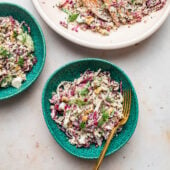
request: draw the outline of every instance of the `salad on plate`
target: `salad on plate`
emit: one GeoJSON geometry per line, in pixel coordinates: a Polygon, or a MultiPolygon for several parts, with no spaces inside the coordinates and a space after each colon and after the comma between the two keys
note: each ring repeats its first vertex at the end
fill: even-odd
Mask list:
{"type": "Polygon", "coordinates": [[[103,35],[109,35],[110,31],[118,29],[121,25],[130,25],[142,21],[143,17],[150,14],[151,13],[159,10],[163,8],[166,2],[166,0],[57,0],[57,2],[56,6],[61,10],[67,15],[66,19],[61,21],[60,22],[61,25],[66,28],[70,28],[74,31],[78,32],[78,29],[85,30],[90,30],[94,32],[97,32],[103,35]]]}

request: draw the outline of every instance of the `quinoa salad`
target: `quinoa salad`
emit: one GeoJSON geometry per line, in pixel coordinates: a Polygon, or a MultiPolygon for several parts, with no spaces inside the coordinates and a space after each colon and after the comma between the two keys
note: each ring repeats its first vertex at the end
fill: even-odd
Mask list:
{"type": "Polygon", "coordinates": [[[9,86],[12,86],[19,89],[22,84],[22,82],[26,80],[26,73],[30,71],[35,64],[36,64],[37,60],[33,53],[34,53],[34,46],[33,41],[30,35],[30,31],[31,32],[30,28],[24,21],[20,23],[12,17],[11,16],[7,17],[0,17],[0,88],[5,88],[9,86]],[[24,31],[24,27],[25,27],[29,30],[28,31],[24,31]]]}
{"type": "Polygon", "coordinates": [[[68,15],[67,16],[64,21],[60,21],[60,23],[63,27],[68,28],[70,27],[72,30],[78,32],[78,29],[85,30],[90,30],[94,32],[97,32],[103,35],[109,35],[110,31],[118,29],[121,25],[130,25],[139,22],[141,22],[143,17],[150,14],[151,13],[159,10],[165,6],[166,0],[57,0],[57,2],[56,6],[68,15]]]}
{"type": "Polygon", "coordinates": [[[51,117],[56,123],[59,129],[61,129],[67,135],[69,142],[77,147],[90,147],[91,144],[95,144],[96,147],[101,146],[103,141],[107,139],[113,127],[115,127],[123,117],[123,103],[122,86],[122,82],[119,83],[112,79],[109,72],[103,71],[100,69],[96,72],[88,70],[81,74],[79,78],[74,80],[73,82],[64,81],[59,84],[55,92],[53,92],[52,97],[49,101],[50,101],[51,105],[51,117]]]}

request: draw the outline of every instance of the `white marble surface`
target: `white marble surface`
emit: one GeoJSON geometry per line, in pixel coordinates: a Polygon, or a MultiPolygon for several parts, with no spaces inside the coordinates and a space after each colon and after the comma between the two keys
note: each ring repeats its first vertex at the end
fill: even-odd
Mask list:
{"type": "Polygon", "coordinates": [[[34,85],[30,87],[27,91],[18,96],[8,100],[0,102],[0,170],[28,170],[32,169],[39,170],[91,170],[96,161],[83,160],[70,155],[61,148],[53,139],[46,126],[41,109],[41,95],[44,84],[53,71],[64,64],[71,61],[87,57],[96,57],[106,59],[120,66],[130,77],[133,82],[137,92],[139,100],[139,106],[140,110],[138,126],[133,136],[126,146],[114,154],[104,159],[101,170],[169,170],[170,168],[170,106],[170,16],[160,29],[153,36],[146,40],[135,46],[119,50],[109,51],[98,51],[77,46],[65,40],[51,30],[42,20],[34,8],[30,0],[10,0],[10,2],[19,4],[29,10],[39,22],[44,32],[47,44],[47,60],[43,71],[41,75],[34,85]]]}

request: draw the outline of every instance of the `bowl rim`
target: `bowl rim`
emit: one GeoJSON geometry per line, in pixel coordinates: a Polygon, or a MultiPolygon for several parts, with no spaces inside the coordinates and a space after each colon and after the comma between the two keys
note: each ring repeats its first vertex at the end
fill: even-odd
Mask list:
{"type": "Polygon", "coordinates": [[[25,86],[23,89],[19,89],[14,93],[8,95],[0,98],[0,102],[2,100],[8,99],[17,95],[29,88],[37,79],[41,73],[44,67],[45,62],[46,58],[46,43],[44,35],[42,30],[38,22],[31,13],[26,10],[26,9],[21,6],[14,3],[6,2],[0,2],[0,6],[3,5],[14,6],[12,7],[18,8],[18,9],[23,11],[28,14],[28,16],[32,18],[33,22],[37,25],[38,29],[40,32],[42,38],[43,44],[43,52],[44,54],[41,66],[37,75],[33,77],[31,81],[27,82],[26,88],[25,86]]]}
{"type": "Polygon", "coordinates": [[[134,133],[138,123],[139,113],[139,107],[138,100],[137,96],[136,91],[131,81],[127,75],[124,71],[114,64],[106,60],[101,59],[97,58],[84,58],[86,59],[81,59],[70,62],[66,64],[65,64],[54,71],[50,76],[46,82],[44,87],[43,89],[41,101],[43,115],[47,126],[51,134],[55,141],[59,144],[61,148],[68,152],[70,154],[80,158],[87,159],[96,159],[99,157],[95,156],[91,157],[83,156],[79,155],[74,152],[71,151],[63,146],[61,142],[56,137],[47,119],[47,113],[45,111],[45,94],[47,90],[47,86],[48,86],[51,80],[55,75],[56,73],[60,71],[64,68],[72,64],[75,64],[84,61],[90,61],[95,62],[93,61],[98,61],[111,65],[113,67],[114,67],[123,74],[128,81],[134,94],[134,99],[136,102],[136,122],[134,122],[135,126],[133,130],[125,141],[124,142],[123,144],[119,145],[120,146],[113,150],[112,149],[109,153],[108,151],[105,156],[108,156],[114,153],[119,150],[130,140],[134,133]]]}
{"type": "MultiPolygon", "coordinates": [[[[89,42],[79,38],[77,38],[73,35],[67,32],[65,33],[64,31],[54,24],[54,22],[48,17],[46,13],[45,14],[39,3],[37,0],[32,0],[34,6],[40,15],[43,20],[57,33],[64,38],[70,41],[75,43],[76,44],[86,47],[94,49],[104,50],[119,49],[134,45],[144,40],[150,36],[160,28],[160,27],[166,19],[170,13],[170,5],[168,4],[168,6],[164,14],[165,15],[162,15],[161,19],[156,22],[149,30],[144,33],[139,35],[138,37],[124,42],[106,45],[104,44],[97,44],[89,42]]],[[[168,1],[165,3],[170,3],[168,1]]]]}

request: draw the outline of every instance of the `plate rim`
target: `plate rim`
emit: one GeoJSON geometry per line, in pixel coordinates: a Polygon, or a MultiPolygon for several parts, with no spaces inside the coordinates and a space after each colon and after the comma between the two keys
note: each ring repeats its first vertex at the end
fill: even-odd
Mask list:
{"type": "Polygon", "coordinates": [[[79,155],[78,155],[75,153],[64,147],[60,141],[56,138],[54,133],[47,119],[47,113],[45,111],[45,94],[47,90],[47,87],[52,78],[54,77],[57,72],[61,70],[65,67],[69,66],[71,64],[77,63],[83,61],[99,61],[104,62],[108,64],[110,64],[117,69],[118,69],[118,71],[122,72],[127,79],[130,84],[131,87],[133,92],[134,92],[134,96],[136,103],[136,118],[135,126],[132,132],[124,142],[124,143],[120,145],[115,149],[109,152],[107,152],[105,156],[108,156],[116,152],[122,148],[123,146],[127,144],[127,143],[132,137],[136,129],[138,123],[139,115],[139,105],[137,96],[135,88],[133,85],[133,84],[127,74],[120,68],[116,65],[109,61],[97,58],[84,58],[86,59],[81,59],[73,61],[63,65],[57,69],[50,75],[45,84],[42,92],[41,103],[43,115],[45,121],[49,131],[51,134],[56,143],[58,143],[60,147],[68,153],[79,158],[86,159],[96,159],[99,157],[95,156],[90,157],[79,155]]]}
{"type": "Polygon", "coordinates": [[[42,30],[40,25],[38,21],[35,18],[28,10],[21,6],[17,4],[9,2],[0,2],[0,6],[3,5],[7,5],[12,6],[21,10],[22,10],[28,14],[32,19],[37,26],[42,38],[43,43],[43,47],[44,51],[43,52],[44,54],[41,66],[37,75],[35,76],[34,77],[32,80],[27,83],[27,86],[22,89],[18,89],[16,92],[3,97],[0,97],[0,101],[8,99],[17,95],[29,88],[38,78],[40,75],[44,67],[44,66],[46,59],[46,44],[45,37],[42,30]]]}
{"type": "Polygon", "coordinates": [[[126,41],[122,43],[118,43],[113,45],[104,45],[96,44],[85,41],[78,38],[75,38],[74,35],[72,35],[68,33],[63,32],[60,28],[55,25],[53,21],[51,21],[51,20],[42,9],[40,5],[40,1],[39,3],[38,0],[32,0],[32,2],[35,8],[38,12],[41,17],[47,24],[49,26],[57,33],[64,38],[70,41],[75,43],[75,44],[90,48],[95,49],[104,50],[119,49],[134,45],[144,40],[150,36],[160,28],[160,27],[164,22],[170,13],[170,6],[169,1],[165,2],[168,3],[168,6],[164,14],[158,22],[151,27],[148,31],[142,34],[137,38],[135,38],[131,40],[126,41]]]}

